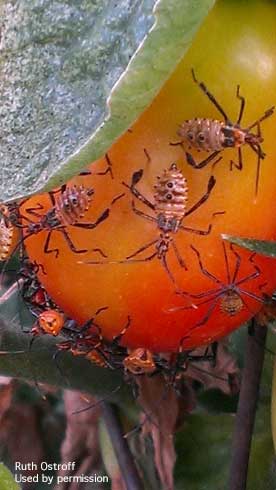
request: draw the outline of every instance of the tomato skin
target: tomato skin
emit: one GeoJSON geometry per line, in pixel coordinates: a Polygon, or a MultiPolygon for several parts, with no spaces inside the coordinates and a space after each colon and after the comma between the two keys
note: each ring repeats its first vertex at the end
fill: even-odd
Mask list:
{"type": "MultiPolygon", "coordinates": [[[[169,144],[178,141],[177,129],[184,120],[198,117],[221,118],[216,109],[192,80],[190,68],[194,68],[198,80],[204,82],[234,122],[239,112],[239,101],[236,97],[236,86],[240,84],[240,91],[247,99],[242,127],[250,125],[276,102],[275,90],[276,80],[276,6],[267,1],[244,2],[220,0],[209,15],[186,56],[151,105],[128,132],[115,143],[108,153],[113,165],[114,181],[110,176],[78,177],[71,182],[93,187],[95,191],[89,211],[85,214],[84,221],[95,221],[116,195],[125,192],[125,196],[110,207],[110,217],[93,230],[80,230],[70,228],[70,236],[78,247],[91,249],[99,247],[108,257],[109,261],[120,261],[159,235],[157,226],[134,213],[131,207],[132,196],[122,183],[130,184],[133,173],[143,167],[144,175],[136,187],[152,202],[156,177],[174,161],[187,178],[189,190],[187,210],[206,192],[207,184],[212,172],[216,179],[216,184],[208,200],[184,221],[185,226],[205,230],[213,222],[213,229],[209,236],[200,236],[180,230],[175,236],[175,242],[188,266],[187,273],[179,267],[171,249],[166,258],[181,290],[199,294],[218,287],[216,283],[201,272],[192,244],[199,252],[204,267],[223,282],[227,282],[226,264],[220,237],[221,233],[271,240],[276,240],[276,223],[272,211],[276,196],[276,180],[272,178],[276,161],[275,132],[275,116],[271,117],[261,124],[264,141],[262,146],[267,156],[262,162],[258,195],[255,197],[256,155],[249,147],[243,148],[243,170],[229,170],[229,160],[237,158],[237,150],[225,149],[222,160],[213,169],[211,164],[199,171],[186,164],[183,148],[169,144]],[[217,212],[226,213],[212,217],[217,212]]],[[[60,233],[54,232],[51,243],[60,250],[57,260],[53,254],[46,255],[43,251],[46,236],[45,232],[26,240],[26,246],[32,260],[42,263],[47,273],[39,278],[58,305],[69,315],[82,324],[92,316],[99,307],[108,306],[108,310],[102,312],[97,320],[104,335],[110,338],[121,331],[129,314],[132,324],[123,338],[123,343],[132,348],[143,347],[156,352],[178,350],[180,338],[187,337],[183,346],[190,348],[216,340],[237,328],[261,308],[261,303],[247,296],[247,306],[233,317],[220,310],[219,301],[208,321],[194,330],[195,325],[204,318],[212,302],[196,308],[171,311],[182,305],[190,306],[197,301],[175,294],[175,287],[158,259],[139,263],[114,263],[94,265],[79,263],[91,260],[103,260],[95,251],[77,255],[71,252],[60,233]]],[[[263,291],[270,295],[276,287],[276,260],[259,256],[250,261],[250,252],[235,248],[241,258],[241,264],[237,277],[241,278],[254,273],[254,263],[261,269],[260,275],[244,284],[244,290],[261,297],[263,291]]],[[[105,169],[107,162],[103,159],[89,166],[93,173],[105,169]]],[[[31,199],[32,204],[39,201],[47,208],[50,204],[47,196],[37,196],[31,199]]],[[[237,257],[229,251],[230,270],[233,275],[237,257]]],[[[153,217],[154,212],[137,201],[135,206],[153,217]]],[[[197,162],[207,155],[190,150],[197,162]]]]}

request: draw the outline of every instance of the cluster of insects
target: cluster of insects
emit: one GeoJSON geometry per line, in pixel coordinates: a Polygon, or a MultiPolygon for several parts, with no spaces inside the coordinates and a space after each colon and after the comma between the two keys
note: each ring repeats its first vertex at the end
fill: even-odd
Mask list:
{"type": "MultiPolygon", "coordinates": [[[[42,265],[28,259],[24,251],[24,243],[31,236],[46,232],[43,252],[58,258],[61,250],[51,244],[52,234],[59,232],[73,254],[83,254],[93,251],[100,256],[98,260],[81,260],[80,263],[94,265],[117,263],[124,264],[140,263],[158,260],[174,289],[174,293],[191,300],[189,304],[172,308],[167,313],[193,308],[205,308],[202,317],[190,328],[189,332],[206,325],[217,307],[224,315],[235,316],[244,308],[250,309],[247,298],[264,304],[263,284],[259,286],[259,296],[246,289],[247,284],[260,278],[261,270],[254,260],[255,254],[249,255],[248,262],[252,270],[245,276],[240,274],[242,258],[233,245],[222,244],[222,252],[225,262],[226,278],[220,278],[205,267],[200,250],[193,245],[191,247],[202,275],[208,278],[215,285],[211,289],[195,294],[180,289],[167,257],[172,252],[184,274],[188,269],[187,259],[179,248],[177,238],[182,232],[203,237],[212,233],[215,219],[226,212],[218,208],[210,217],[208,226],[204,229],[186,225],[186,218],[197,212],[211,197],[217,183],[214,174],[209,177],[205,190],[199,199],[188,206],[189,185],[183,172],[176,163],[170,163],[156,179],[152,192],[152,198],[147,197],[138,189],[144,174],[144,169],[138,169],[132,174],[130,182],[121,182],[122,192],[113,197],[108,207],[102,210],[94,221],[82,221],[93,204],[94,188],[83,185],[65,185],[48,193],[49,206],[46,210],[39,201],[36,206],[29,207],[27,198],[19,203],[4,204],[0,205],[0,259],[5,264],[16,251],[20,250],[21,264],[19,272],[21,295],[35,319],[31,332],[33,342],[38,335],[47,334],[57,337],[62,335],[63,340],[57,343],[57,355],[66,350],[74,356],[82,356],[99,366],[121,370],[132,375],[153,375],[161,371],[171,384],[187,369],[187,363],[201,361],[215,362],[215,346],[200,356],[193,355],[193,351],[185,350],[185,337],[180,339],[178,352],[170,355],[153,353],[142,346],[130,350],[123,346],[123,338],[133,321],[129,316],[120,332],[109,341],[103,337],[99,319],[106,306],[99,308],[83,326],[70,318],[56,305],[38,279],[37,274],[46,274],[42,265]],[[151,241],[141,244],[126,256],[114,261],[97,244],[91,249],[77,247],[70,235],[70,228],[93,230],[108,219],[115,203],[123,198],[130,199],[131,209],[134,215],[151,223],[157,233],[151,241]],[[234,270],[230,268],[229,253],[235,261],[234,270]]],[[[189,152],[185,151],[185,161],[195,169],[201,169],[212,162],[212,173],[215,166],[222,158],[221,153],[227,148],[236,148],[238,152],[238,162],[230,161],[230,169],[243,170],[242,146],[248,145],[257,156],[255,194],[258,190],[261,160],[265,158],[262,146],[261,123],[273,114],[274,107],[269,108],[259,119],[245,128],[240,127],[246,103],[238,85],[236,95],[240,102],[240,109],[236,123],[232,123],[225,111],[203,82],[199,82],[192,70],[193,80],[214,105],[222,117],[223,121],[199,118],[187,120],[181,123],[177,132],[181,140],[171,144],[191,147],[211,153],[198,163],[189,152]]],[[[94,175],[114,177],[110,157],[106,155],[107,169],[94,175]]],[[[79,174],[84,177],[91,172],[87,171],[79,174]]]]}

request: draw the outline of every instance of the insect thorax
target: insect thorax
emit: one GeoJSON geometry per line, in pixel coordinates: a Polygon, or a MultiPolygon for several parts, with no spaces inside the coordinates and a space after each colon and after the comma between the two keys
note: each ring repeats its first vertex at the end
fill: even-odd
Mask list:
{"type": "Polygon", "coordinates": [[[82,186],[73,186],[71,187],[67,187],[63,193],[56,198],[55,207],[56,214],[61,224],[66,225],[71,225],[76,223],[79,219],[83,217],[85,213],[88,209],[90,205],[92,192],[90,188],[86,188],[82,186]]]}
{"type": "Polygon", "coordinates": [[[177,133],[181,138],[191,146],[199,150],[210,151],[217,151],[221,150],[224,146],[224,135],[222,130],[224,126],[223,122],[216,120],[200,118],[193,119],[187,120],[181,124],[179,129],[177,133]]]}
{"type": "Polygon", "coordinates": [[[154,195],[155,205],[155,210],[158,215],[157,218],[159,228],[164,231],[176,231],[185,215],[188,196],[188,190],[187,181],[180,170],[178,170],[176,164],[172,164],[168,170],[164,170],[162,176],[158,177],[157,184],[154,186],[156,191],[154,195]]]}
{"type": "Polygon", "coordinates": [[[231,289],[230,289],[224,293],[221,300],[220,307],[221,311],[229,315],[229,316],[233,316],[237,314],[242,310],[243,306],[243,302],[240,296],[235,290],[231,289]]]}

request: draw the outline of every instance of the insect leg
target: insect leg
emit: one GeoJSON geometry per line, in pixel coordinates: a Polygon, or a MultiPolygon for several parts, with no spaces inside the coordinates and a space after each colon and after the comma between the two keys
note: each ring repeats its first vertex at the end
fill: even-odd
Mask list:
{"type": "Polygon", "coordinates": [[[94,223],[85,223],[87,222],[81,223],[77,223],[70,225],[72,226],[80,228],[91,229],[93,229],[109,217],[109,208],[108,208],[104,210],[104,211],[98,218],[94,223]]]}
{"type": "Polygon", "coordinates": [[[112,170],[112,163],[108,154],[106,152],[105,157],[107,164],[107,168],[103,171],[94,173],[89,170],[86,170],[82,171],[77,175],[80,176],[85,176],[89,175],[96,176],[106,175],[109,172],[111,176],[112,179],[114,179],[114,176],[112,170]]]}
{"type": "Polygon", "coordinates": [[[239,89],[240,91],[240,87],[238,84],[237,88],[236,97],[241,101],[239,115],[236,124],[239,125],[242,119],[243,114],[245,105],[245,98],[242,96],[240,94],[239,89]]]}
{"type": "Polygon", "coordinates": [[[208,322],[208,321],[215,309],[219,301],[221,296],[223,293],[222,294],[218,296],[210,306],[207,311],[207,312],[202,319],[203,320],[198,321],[190,330],[191,331],[203,325],[208,322]]]}
{"type": "Polygon", "coordinates": [[[167,273],[173,283],[176,284],[175,278],[174,277],[168,266],[166,258],[166,256],[164,253],[161,258],[161,262],[167,273]]]}
{"type": "MultiPolygon", "coordinates": [[[[193,167],[194,168],[199,169],[203,168],[209,163],[216,158],[216,156],[222,151],[220,150],[214,152],[213,153],[203,160],[201,162],[197,163],[196,162],[191,154],[187,152],[185,152],[187,163],[193,167]]],[[[222,158],[221,156],[214,164],[217,164],[222,158]]]]}
{"type": "Polygon", "coordinates": [[[55,206],[56,203],[55,198],[55,194],[59,193],[63,194],[65,191],[67,187],[67,184],[63,184],[61,187],[55,190],[51,191],[48,192],[49,197],[53,206],[55,206]]]}
{"type": "Polygon", "coordinates": [[[128,315],[126,324],[120,333],[114,336],[113,337],[112,342],[116,343],[114,344],[119,344],[120,341],[122,337],[123,337],[130,326],[131,322],[131,318],[128,315]]]}
{"type": "Polygon", "coordinates": [[[230,171],[234,170],[233,169],[233,167],[237,168],[238,170],[242,170],[243,166],[242,157],[242,151],[240,146],[238,149],[238,163],[236,163],[232,160],[230,160],[230,171]]]}
{"type": "Polygon", "coordinates": [[[131,185],[129,185],[124,182],[122,182],[123,185],[129,189],[134,196],[145,204],[153,210],[155,210],[155,206],[136,189],[135,186],[141,179],[143,174],[143,170],[141,168],[140,170],[133,173],[131,185]]]}
{"type": "Polygon", "coordinates": [[[44,246],[44,252],[45,254],[49,254],[55,252],[55,258],[57,258],[59,254],[59,249],[49,249],[49,246],[51,235],[53,231],[52,229],[50,232],[49,230],[44,246]]]}
{"type": "MultiPolygon", "coordinates": [[[[99,224],[105,220],[109,217],[110,209],[111,208],[106,208],[94,223],[87,223],[85,222],[72,224],[71,226],[88,229],[92,229],[99,225],[99,224]]],[[[123,197],[124,197],[125,194],[123,193],[119,195],[114,197],[111,202],[111,206],[117,201],[123,197]]]]}
{"type": "MultiPolygon", "coordinates": [[[[145,250],[149,248],[153,245],[159,241],[159,237],[158,239],[154,239],[153,241],[149,242],[140,248],[130,255],[126,257],[126,260],[128,260],[134,257],[145,250]]],[[[154,256],[158,253],[156,252],[155,252],[154,256]]]]}
{"type": "Polygon", "coordinates": [[[246,128],[246,131],[250,131],[253,128],[259,124],[264,120],[272,115],[274,111],[275,107],[276,106],[273,106],[267,110],[261,117],[252,124],[246,128]]]}
{"type": "Polygon", "coordinates": [[[216,99],[207,88],[205,84],[203,82],[199,82],[196,78],[194,70],[192,68],[192,76],[194,81],[205,94],[209,99],[215,106],[219,112],[220,112],[224,119],[226,123],[230,124],[230,120],[225,112],[221,106],[216,99]]]}
{"type": "MultiPolygon", "coordinates": [[[[207,230],[200,230],[191,228],[181,225],[179,227],[180,229],[193,233],[201,235],[206,235],[210,234],[213,227],[213,226],[212,222],[208,227],[207,230]]],[[[225,214],[225,211],[221,211],[223,212],[217,212],[213,213],[212,217],[214,217],[217,215],[225,214]]]]}
{"type": "Polygon", "coordinates": [[[256,254],[257,253],[253,253],[249,258],[249,260],[252,264],[255,270],[255,272],[245,277],[236,282],[236,286],[237,286],[249,280],[255,279],[261,275],[261,269],[255,264],[253,259],[256,254]]]}
{"type": "Polygon", "coordinates": [[[213,177],[215,176],[211,176],[208,182],[207,189],[206,193],[201,197],[197,203],[196,203],[186,212],[184,217],[188,216],[201,206],[209,197],[211,192],[215,185],[216,181],[217,180],[213,177]]]}
{"type": "Polygon", "coordinates": [[[175,253],[177,259],[180,266],[184,268],[185,270],[189,270],[188,269],[184,260],[181,256],[174,240],[172,240],[171,243],[175,253]]]}
{"type": "MultiPolygon", "coordinates": [[[[37,203],[37,206],[29,208],[26,208],[26,212],[29,214],[33,215],[33,216],[41,218],[41,214],[36,212],[39,211],[43,209],[44,209],[43,205],[42,205],[39,203],[37,203]]],[[[21,217],[25,218],[24,216],[21,217]]]]}
{"type": "Polygon", "coordinates": [[[88,249],[77,249],[73,243],[68,233],[65,229],[59,229],[55,231],[57,231],[61,232],[66,240],[72,252],[77,253],[84,253],[88,251],[88,249]]]}
{"type": "Polygon", "coordinates": [[[155,222],[157,221],[156,218],[149,215],[141,211],[135,207],[135,204],[133,200],[132,201],[132,210],[138,215],[142,217],[151,221],[155,222]]]}
{"type": "Polygon", "coordinates": [[[265,304],[265,299],[262,297],[260,297],[256,295],[255,294],[248,291],[244,290],[240,288],[239,287],[239,292],[257,301],[263,303],[261,304],[265,304]]]}
{"type": "Polygon", "coordinates": [[[192,245],[191,246],[192,250],[196,253],[198,260],[200,269],[203,274],[216,283],[224,286],[224,283],[219,279],[202,266],[203,265],[199,251],[192,245]]]}

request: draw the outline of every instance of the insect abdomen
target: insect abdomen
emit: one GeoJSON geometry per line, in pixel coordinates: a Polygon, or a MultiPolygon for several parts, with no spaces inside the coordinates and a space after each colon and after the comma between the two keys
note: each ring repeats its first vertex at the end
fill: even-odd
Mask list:
{"type": "Polygon", "coordinates": [[[193,147],[199,150],[210,151],[221,151],[224,147],[224,141],[225,137],[223,132],[224,124],[223,122],[217,120],[198,118],[187,120],[181,124],[179,129],[177,133],[182,139],[193,147]]]}
{"type": "Polygon", "coordinates": [[[241,297],[234,291],[230,291],[224,295],[223,296],[220,305],[221,311],[229,315],[229,316],[233,316],[237,314],[241,311],[243,307],[243,303],[241,297]]]}
{"type": "Polygon", "coordinates": [[[91,200],[92,190],[81,186],[74,186],[70,187],[67,187],[63,193],[59,195],[56,199],[55,206],[56,214],[61,224],[72,225],[76,223],[79,219],[83,217],[85,213],[88,209],[90,205],[91,200]]]}
{"type": "Polygon", "coordinates": [[[164,170],[162,176],[157,177],[158,181],[155,187],[156,192],[154,196],[155,202],[155,211],[163,215],[168,219],[176,218],[180,221],[185,215],[188,196],[188,190],[187,181],[180,170],[178,170],[176,164],[172,164],[170,168],[164,170]]]}
{"type": "Polygon", "coordinates": [[[7,223],[5,219],[3,217],[0,221],[0,261],[4,261],[8,259],[11,255],[14,249],[19,237],[19,233],[17,228],[16,228],[11,224],[7,223]]]}

